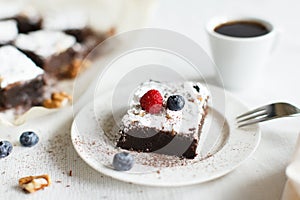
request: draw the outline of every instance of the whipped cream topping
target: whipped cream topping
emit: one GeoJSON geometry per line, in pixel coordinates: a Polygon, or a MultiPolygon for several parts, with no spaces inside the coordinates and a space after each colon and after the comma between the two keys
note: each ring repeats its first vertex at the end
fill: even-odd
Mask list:
{"type": "Polygon", "coordinates": [[[130,103],[130,108],[123,118],[122,121],[124,131],[127,132],[132,126],[134,124],[139,127],[148,127],[170,132],[173,131],[184,134],[198,134],[198,127],[204,113],[203,106],[206,102],[209,95],[208,89],[201,84],[196,82],[167,83],[162,83],[151,81],[142,84],[138,87],[134,94],[130,103]],[[164,101],[163,103],[164,107],[162,111],[158,114],[152,114],[148,113],[141,109],[139,101],[142,96],[151,89],[155,89],[159,91],[163,97],[164,101]],[[185,105],[182,110],[178,111],[171,111],[166,108],[166,103],[168,96],[178,94],[184,97],[185,101],[185,105]],[[198,92],[195,87],[200,88],[198,92]]]}
{"type": "Polygon", "coordinates": [[[17,24],[15,20],[7,20],[5,21],[0,21],[0,44],[5,44],[12,41],[16,38],[18,33],[17,24]]]}
{"type": "Polygon", "coordinates": [[[81,11],[75,10],[71,10],[73,11],[59,12],[53,13],[46,15],[44,19],[43,26],[44,29],[55,30],[63,30],[78,29],[82,29],[86,27],[88,23],[88,19],[87,14],[81,11]]]}
{"type": "Polygon", "coordinates": [[[46,58],[53,55],[58,54],[67,50],[75,45],[76,41],[75,37],[71,36],[59,31],[41,30],[39,31],[35,31],[28,34],[19,34],[19,35],[15,41],[15,45],[19,48],[23,50],[34,52],[36,54],[42,57],[46,58]]]}
{"type": "Polygon", "coordinates": [[[21,82],[31,80],[44,73],[44,71],[40,68],[35,65],[33,61],[32,61],[26,56],[21,52],[14,47],[9,45],[1,47],[0,48],[0,88],[4,88],[11,84],[18,82],[21,82]]]}

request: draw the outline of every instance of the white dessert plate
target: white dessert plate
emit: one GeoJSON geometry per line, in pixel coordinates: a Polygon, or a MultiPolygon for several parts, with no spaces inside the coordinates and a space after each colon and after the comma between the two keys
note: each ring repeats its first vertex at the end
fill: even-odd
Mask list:
{"type": "MultiPolygon", "coordinates": [[[[110,177],[123,181],[137,184],[153,186],[180,186],[206,182],[220,177],[232,171],[253,154],[259,143],[261,135],[260,130],[258,125],[252,125],[245,128],[237,128],[235,122],[235,117],[240,114],[248,110],[246,106],[230,93],[225,92],[226,96],[225,107],[225,112],[211,105],[202,131],[202,135],[207,137],[200,139],[202,144],[197,148],[199,149],[198,156],[194,159],[181,159],[177,157],[152,153],[145,153],[129,152],[134,156],[135,160],[134,166],[130,171],[120,172],[113,169],[111,165],[114,154],[124,150],[116,148],[116,142],[118,138],[118,122],[115,122],[112,112],[112,107],[110,99],[111,94],[105,93],[87,105],[78,113],[73,122],[71,130],[71,137],[74,147],[82,159],[89,165],[96,170],[110,177]]],[[[210,86],[211,93],[224,93],[224,90],[216,87],[210,86]]],[[[120,115],[126,111],[126,108],[120,111],[120,115]]]]}

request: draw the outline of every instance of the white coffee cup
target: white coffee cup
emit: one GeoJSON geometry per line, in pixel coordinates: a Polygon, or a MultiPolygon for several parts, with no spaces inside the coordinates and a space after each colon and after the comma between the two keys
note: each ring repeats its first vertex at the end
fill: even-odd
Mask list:
{"type": "Polygon", "coordinates": [[[225,88],[231,90],[248,88],[254,85],[260,81],[260,77],[262,74],[262,70],[273,49],[278,34],[273,25],[265,20],[249,17],[215,17],[208,22],[206,27],[209,37],[211,49],[212,57],[220,72],[225,88]],[[224,35],[215,31],[215,28],[222,24],[236,21],[253,21],[261,24],[266,27],[269,32],[261,36],[247,37],[237,37],[224,35]]]}

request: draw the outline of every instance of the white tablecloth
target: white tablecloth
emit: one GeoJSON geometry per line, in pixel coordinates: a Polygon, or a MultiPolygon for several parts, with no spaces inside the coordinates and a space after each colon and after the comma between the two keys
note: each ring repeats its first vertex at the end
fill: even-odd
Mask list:
{"type": "MultiPolygon", "coordinates": [[[[211,182],[184,187],[170,188],[160,188],[140,186],[121,182],[102,175],[91,168],[81,160],[71,145],[70,134],[70,127],[72,120],[72,114],[71,109],[67,109],[17,128],[5,129],[0,130],[10,134],[10,140],[16,145],[15,150],[10,159],[0,160],[0,199],[138,199],[203,199],[224,200],[240,199],[251,200],[280,199],[286,180],[285,169],[288,164],[292,154],[300,128],[299,122],[300,118],[289,118],[268,122],[261,125],[262,139],[257,151],[250,158],[234,171],[227,175],[211,182]],[[32,195],[24,194],[17,186],[18,179],[22,176],[49,173],[53,181],[52,186],[43,191],[38,192],[32,195]],[[41,137],[39,145],[24,150],[18,145],[18,136],[21,130],[35,129],[41,137]],[[68,176],[71,169],[73,176],[68,176]],[[18,155],[18,151],[23,153],[18,155]]],[[[266,0],[262,1],[256,0],[249,1],[219,0],[213,0],[207,1],[203,0],[183,1],[165,0],[160,2],[148,25],[147,26],[171,29],[183,34],[191,38],[201,45],[208,51],[208,41],[204,29],[205,22],[212,16],[233,13],[240,13],[268,18],[278,27],[282,30],[282,36],[276,51],[268,63],[264,71],[264,79],[257,87],[233,93],[250,107],[254,107],[276,101],[286,101],[300,106],[300,93],[298,87],[300,68],[300,61],[299,57],[300,43],[299,37],[300,33],[299,19],[300,15],[300,4],[298,0],[278,1],[266,0]]]]}

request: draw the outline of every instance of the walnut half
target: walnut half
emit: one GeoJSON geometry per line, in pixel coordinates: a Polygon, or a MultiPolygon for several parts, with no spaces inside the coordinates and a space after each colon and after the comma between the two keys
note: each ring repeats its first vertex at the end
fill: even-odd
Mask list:
{"type": "Polygon", "coordinates": [[[57,93],[52,93],[51,98],[52,99],[47,99],[43,101],[43,106],[47,108],[59,108],[63,106],[68,102],[72,101],[72,97],[64,92],[55,92],[57,93]]]}
{"type": "Polygon", "coordinates": [[[49,176],[50,175],[44,174],[46,175],[32,176],[24,177],[19,179],[19,186],[24,190],[27,192],[32,193],[42,189],[51,185],[51,180],[49,176]]]}

